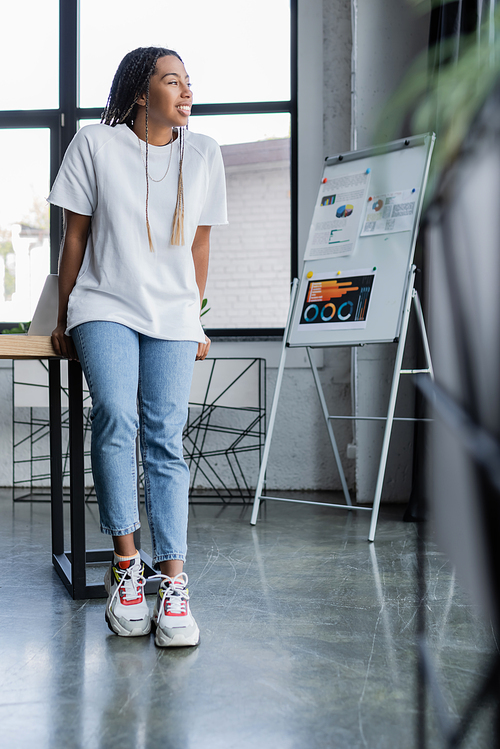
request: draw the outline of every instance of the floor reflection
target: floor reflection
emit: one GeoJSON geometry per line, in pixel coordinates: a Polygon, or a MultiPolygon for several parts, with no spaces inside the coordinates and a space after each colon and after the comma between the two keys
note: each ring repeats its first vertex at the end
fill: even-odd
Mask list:
{"type": "MultiPolygon", "coordinates": [[[[111,634],[104,621],[104,601],[72,602],[51,566],[49,504],[12,506],[9,492],[0,493],[0,539],[15,573],[2,581],[0,716],[4,746],[41,749],[154,747],[210,749],[272,749],[396,747],[411,746],[415,719],[415,619],[417,600],[415,576],[416,526],[401,522],[402,508],[382,508],[375,543],[367,543],[369,514],[343,512],[317,506],[270,503],[256,527],[249,526],[250,511],[198,506],[190,519],[188,570],[193,610],[203,634],[199,648],[169,651],[156,648],[152,637],[125,639],[111,634]]],[[[428,584],[427,611],[429,646],[438,661],[446,707],[451,717],[460,712],[495,646],[488,622],[483,621],[460,588],[447,561],[430,540],[426,556],[428,584]]],[[[490,731],[487,713],[472,730],[469,746],[489,748],[490,731]]],[[[97,548],[103,544],[92,507],[87,520],[88,547],[97,548]]],[[[441,746],[431,719],[429,747],[441,746]]]]}

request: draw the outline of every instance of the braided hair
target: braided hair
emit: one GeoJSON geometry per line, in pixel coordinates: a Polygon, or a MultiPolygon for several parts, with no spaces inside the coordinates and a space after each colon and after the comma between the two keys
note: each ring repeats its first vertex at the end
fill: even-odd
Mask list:
{"type": "MultiPolygon", "coordinates": [[[[149,151],[148,126],[150,81],[155,69],[157,61],[160,57],[169,56],[174,56],[183,62],[177,52],[166,48],[156,47],[147,47],[136,49],[128,53],[120,63],[114,77],[106,105],[101,117],[101,123],[114,127],[118,124],[125,124],[132,128],[138,109],[137,102],[142,93],[146,95],[145,121],[146,135],[146,156],[145,160],[146,180],[146,224],[150,251],[154,250],[151,233],[148,210],[149,200],[149,151]]],[[[179,137],[180,155],[177,197],[172,226],[170,242],[173,245],[184,245],[184,202],[182,169],[184,153],[184,138],[183,129],[179,128],[179,137]]]]}

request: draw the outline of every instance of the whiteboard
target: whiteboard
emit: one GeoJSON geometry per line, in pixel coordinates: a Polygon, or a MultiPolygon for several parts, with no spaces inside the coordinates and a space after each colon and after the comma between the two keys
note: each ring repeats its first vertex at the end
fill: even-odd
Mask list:
{"type": "MultiPolygon", "coordinates": [[[[326,159],[323,177],[330,180],[370,170],[369,195],[374,196],[415,189],[417,196],[411,230],[358,237],[353,253],[349,256],[308,259],[304,261],[288,330],[287,346],[340,346],[395,341],[399,336],[406,288],[410,278],[423,200],[435,135],[431,133],[392,142],[384,146],[345,153],[326,159]],[[311,283],[319,281],[327,283],[346,280],[345,286],[366,290],[366,316],[363,323],[342,322],[342,308],[337,309],[336,323],[325,324],[325,319],[313,319],[318,310],[314,308],[307,319],[308,301],[311,297],[311,283]]],[[[335,305],[330,304],[326,314],[330,314],[335,305]]]]}

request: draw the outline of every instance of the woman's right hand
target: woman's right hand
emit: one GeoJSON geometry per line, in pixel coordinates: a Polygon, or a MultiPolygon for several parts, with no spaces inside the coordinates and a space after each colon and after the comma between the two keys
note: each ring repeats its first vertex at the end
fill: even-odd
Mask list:
{"type": "Polygon", "coordinates": [[[90,228],[91,217],[83,215],[64,209],[64,237],[58,275],[59,298],[57,324],[51,335],[53,347],[58,356],[72,360],[78,360],[78,356],[71,337],[65,335],[67,324],[68,300],[73,289],[82,264],[88,235],[90,228]]]}
{"type": "Polygon", "coordinates": [[[51,335],[52,344],[57,356],[72,360],[78,360],[78,356],[72,339],[70,336],[66,336],[65,333],[66,325],[62,324],[58,324],[56,328],[53,331],[51,335]]]}

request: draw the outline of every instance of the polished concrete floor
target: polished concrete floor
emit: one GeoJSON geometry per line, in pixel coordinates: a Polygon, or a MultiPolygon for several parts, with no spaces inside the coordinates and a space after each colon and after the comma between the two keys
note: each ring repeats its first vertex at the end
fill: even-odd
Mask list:
{"type": "MultiPolygon", "coordinates": [[[[72,601],[51,566],[49,503],[12,503],[9,491],[0,491],[0,536],[4,559],[0,588],[0,748],[11,749],[182,749],[404,749],[416,746],[415,652],[414,647],[417,600],[415,577],[416,525],[401,523],[402,507],[385,508],[381,512],[375,544],[367,544],[369,513],[349,514],[329,508],[270,502],[256,528],[249,526],[249,510],[242,514],[241,507],[197,507],[191,512],[188,565],[192,606],[203,636],[198,649],[159,650],[151,637],[126,639],[111,634],[104,622],[103,600],[72,601]]],[[[472,689],[484,674],[495,645],[490,625],[480,617],[456,582],[450,566],[431,540],[427,543],[427,610],[429,638],[450,717],[460,713],[472,689]]],[[[484,712],[463,746],[481,749],[490,747],[490,715],[484,712]]],[[[102,547],[95,504],[87,510],[88,547],[102,547]]],[[[429,716],[428,747],[442,747],[433,714],[429,716]]]]}

